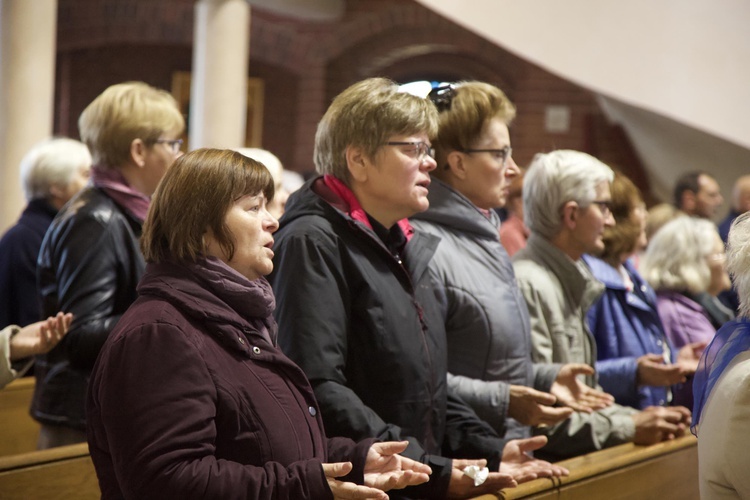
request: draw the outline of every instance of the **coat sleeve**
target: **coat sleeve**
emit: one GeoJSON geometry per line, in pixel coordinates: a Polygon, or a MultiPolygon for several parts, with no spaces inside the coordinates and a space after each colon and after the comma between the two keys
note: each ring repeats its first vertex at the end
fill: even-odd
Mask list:
{"type": "MultiPolygon", "coordinates": [[[[123,241],[127,236],[117,224],[108,224],[93,217],[82,217],[70,223],[75,226],[54,231],[61,236],[53,242],[49,233],[43,244],[40,259],[44,259],[39,268],[44,315],[55,315],[60,310],[72,313],[74,318],[69,331],[58,348],[64,348],[72,366],[87,370],[91,369],[107,337],[122,315],[113,311],[117,293],[124,293],[116,276],[122,261],[121,253],[132,247],[132,242],[123,241]]],[[[135,289],[131,292],[135,298],[135,289]]]]}
{"type": "Polygon", "coordinates": [[[477,415],[492,426],[499,435],[504,435],[506,426],[506,420],[508,416],[510,384],[502,381],[486,381],[458,375],[448,373],[448,390],[457,395],[473,408],[477,415]]]}
{"type": "Polygon", "coordinates": [[[623,357],[618,358],[596,361],[595,366],[598,376],[598,381],[604,391],[610,394],[619,402],[627,402],[634,405],[638,404],[639,397],[638,393],[637,376],[637,359],[633,357],[623,357]]]}
{"type": "Polygon", "coordinates": [[[93,447],[92,458],[102,453],[108,453],[124,498],[176,498],[269,499],[284,498],[307,499],[332,498],[320,461],[315,459],[299,461],[286,466],[276,462],[268,462],[259,467],[216,458],[216,401],[220,396],[197,346],[193,345],[177,327],[159,323],[139,327],[109,346],[103,356],[106,360],[101,369],[95,370],[89,394],[89,440],[92,444],[107,443],[106,451],[93,447]]]}

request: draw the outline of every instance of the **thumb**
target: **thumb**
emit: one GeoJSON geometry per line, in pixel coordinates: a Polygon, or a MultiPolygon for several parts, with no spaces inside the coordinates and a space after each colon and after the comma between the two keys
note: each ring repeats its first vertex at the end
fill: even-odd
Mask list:
{"type": "Polygon", "coordinates": [[[409,442],[407,441],[390,441],[386,442],[373,443],[372,447],[373,449],[382,455],[393,455],[401,453],[407,449],[409,442]]]}
{"type": "Polygon", "coordinates": [[[573,364],[569,364],[568,366],[571,373],[577,375],[581,374],[586,375],[594,375],[595,371],[593,367],[589,365],[580,363],[573,364]]]}
{"type": "Polygon", "coordinates": [[[518,446],[520,451],[524,453],[537,450],[543,447],[547,442],[547,437],[542,435],[524,439],[518,440],[518,446]]]}
{"type": "Polygon", "coordinates": [[[335,478],[347,475],[351,471],[353,467],[351,462],[341,462],[337,463],[323,463],[322,465],[325,476],[331,478],[335,478]]]}
{"type": "Polygon", "coordinates": [[[533,398],[536,403],[544,405],[554,405],[558,399],[555,396],[549,393],[530,389],[529,393],[533,398]]]}

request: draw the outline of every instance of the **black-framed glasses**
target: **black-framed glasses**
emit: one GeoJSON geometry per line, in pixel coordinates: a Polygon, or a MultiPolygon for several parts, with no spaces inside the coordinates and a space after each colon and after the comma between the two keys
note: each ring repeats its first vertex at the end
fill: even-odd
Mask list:
{"type": "Polygon", "coordinates": [[[597,205],[599,207],[601,214],[605,217],[612,213],[612,204],[611,200],[595,200],[590,203],[597,205]]]}
{"type": "Polygon", "coordinates": [[[183,139],[157,139],[152,142],[157,143],[161,143],[169,145],[174,155],[175,154],[179,153],[183,144],[183,139]]]}
{"type": "Polygon", "coordinates": [[[457,85],[450,83],[433,88],[430,92],[428,96],[440,113],[441,112],[450,110],[454,96],[455,96],[457,85]]]}
{"type": "Polygon", "coordinates": [[[512,147],[508,146],[503,147],[505,148],[497,149],[471,149],[473,148],[463,149],[461,152],[468,154],[477,153],[487,153],[491,154],[493,158],[500,162],[504,166],[506,166],[508,161],[512,155],[512,147]]]}
{"type": "Polygon", "coordinates": [[[427,156],[434,159],[435,157],[435,149],[428,143],[421,141],[390,141],[385,144],[391,146],[411,146],[415,149],[409,151],[421,164],[427,156]]]}

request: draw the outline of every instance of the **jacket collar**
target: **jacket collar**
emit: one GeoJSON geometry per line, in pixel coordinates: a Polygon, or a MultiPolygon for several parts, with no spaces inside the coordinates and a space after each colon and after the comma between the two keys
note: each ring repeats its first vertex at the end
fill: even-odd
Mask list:
{"type": "Polygon", "coordinates": [[[499,231],[500,221],[498,216],[492,209],[487,213],[477,207],[466,197],[447,184],[433,177],[428,196],[429,204],[429,209],[412,217],[416,220],[422,220],[449,227],[460,233],[470,233],[474,236],[484,239],[499,240],[499,231]]]}
{"type": "Polygon", "coordinates": [[[557,277],[564,293],[575,304],[580,304],[584,312],[601,296],[604,290],[604,285],[595,278],[588,267],[582,260],[574,261],[563,252],[547,240],[532,232],[529,238],[527,246],[528,251],[537,256],[540,262],[544,264],[547,269],[557,277]]]}

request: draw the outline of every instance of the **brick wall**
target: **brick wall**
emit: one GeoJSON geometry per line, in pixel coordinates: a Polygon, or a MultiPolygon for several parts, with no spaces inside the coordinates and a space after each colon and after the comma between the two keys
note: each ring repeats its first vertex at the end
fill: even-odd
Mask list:
{"type": "MultiPolygon", "coordinates": [[[[410,0],[349,0],[343,17],[335,22],[308,22],[254,9],[251,15],[250,75],[265,80],[263,146],[277,154],[287,167],[305,173],[311,172],[315,126],[332,98],[351,83],[370,76],[385,76],[400,81],[431,79],[446,81],[477,78],[502,88],[519,108],[511,132],[516,162],[525,166],[536,152],[564,148],[587,151],[624,168],[645,191],[649,191],[640,164],[625,135],[609,127],[590,92],[525,61],[410,0]],[[570,129],[564,133],[548,133],[544,127],[545,109],[551,105],[565,105],[571,110],[570,129]]],[[[193,22],[193,0],[59,0],[57,93],[56,98],[56,133],[77,136],[76,119],[87,103],[109,84],[127,80],[141,80],[169,90],[173,71],[190,71],[193,22]]]]}

